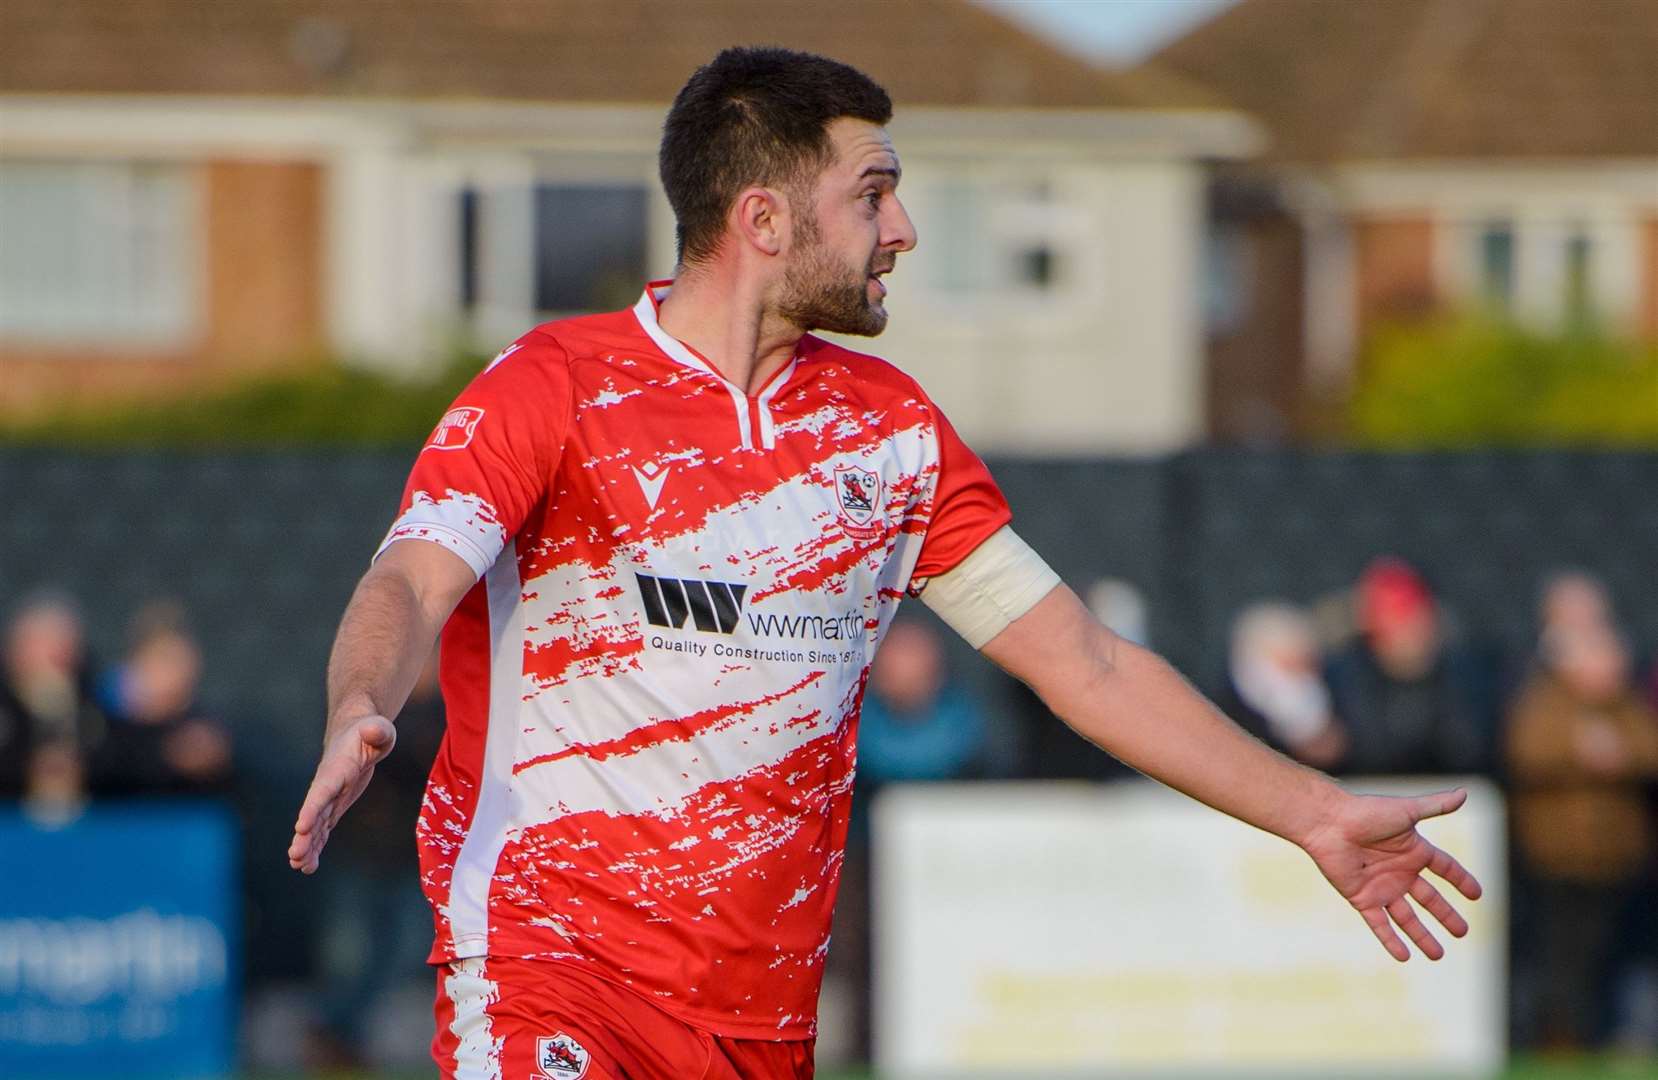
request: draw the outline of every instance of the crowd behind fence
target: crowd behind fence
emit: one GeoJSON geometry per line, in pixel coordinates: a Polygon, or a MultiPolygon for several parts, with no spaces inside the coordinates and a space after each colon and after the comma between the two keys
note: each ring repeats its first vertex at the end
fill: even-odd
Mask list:
{"type": "MultiPolygon", "coordinates": [[[[1658,454],[1495,452],[1401,455],[1213,451],[1144,460],[992,462],[1021,532],[1117,631],[1162,652],[1251,731],[1305,762],[1343,774],[1483,774],[1508,788],[1515,850],[1513,1036],[1521,1046],[1658,1045],[1658,851],[1654,829],[1658,758],[1658,502],[1658,454]]],[[[88,800],[187,795],[231,805],[241,830],[246,1052],[277,1064],[285,1051],[319,1064],[396,1059],[425,1018],[424,914],[414,881],[411,832],[424,768],[441,734],[441,707],[428,685],[403,717],[399,754],[341,836],[320,880],[298,885],[282,854],[320,740],[324,659],[340,610],[393,512],[408,458],[402,453],[100,453],[0,450],[0,602],[6,609],[0,720],[0,791],[44,819],[68,819],[88,800]]],[[[859,811],[880,784],[950,778],[1121,778],[1127,770],[1085,747],[1039,704],[919,613],[905,613],[873,674],[862,734],[859,811]]],[[[829,984],[841,994],[850,1055],[868,1049],[867,836],[855,826],[829,984]]]]}

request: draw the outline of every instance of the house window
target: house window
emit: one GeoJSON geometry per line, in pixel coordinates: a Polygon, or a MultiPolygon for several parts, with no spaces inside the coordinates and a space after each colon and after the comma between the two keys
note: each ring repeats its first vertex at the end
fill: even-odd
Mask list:
{"type": "Polygon", "coordinates": [[[590,185],[538,184],[534,191],[534,304],[541,312],[572,312],[610,310],[630,306],[647,276],[647,191],[643,185],[590,185]]]}
{"type": "Polygon", "coordinates": [[[458,214],[458,248],[460,255],[459,281],[460,303],[462,310],[470,312],[480,303],[479,231],[480,199],[477,189],[469,187],[460,191],[458,214]]]}
{"type": "Polygon", "coordinates": [[[1505,312],[1511,309],[1514,296],[1515,274],[1515,239],[1513,225],[1508,222],[1491,222],[1482,229],[1479,240],[1479,277],[1480,295],[1484,302],[1496,310],[1505,312]]]}
{"type": "Polygon", "coordinates": [[[198,325],[199,261],[196,190],[190,172],[183,166],[121,162],[51,162],[0,160],[0,338],[49,343],[171,343],[187,337],[198,325]]]}
{"type": "Polygon", "coordinates": [[[1250,280],[1250,249],[1249,238],[1244,228],[1234,224],[1213,224],[1205,235],[1203,295],[1206,329],[1212,335],[1228,334],[1240,328],[1248,315],[1251,303],[1250,280]]]}
{"type": "Polygon", "coordinates": [[[1046,293],[1063,285],[1066,268],[1066,238],[1070,224],[1068,211],[1055,205],[1047,184],[1001,185],[955,180],[931,185],[913,209],[921,213],[932,282],[943,292],[962,294],[1011,290],[1027,293],[1046,293]]]}
{"type": "Polygon", "coordinates": [[[1573,329],[1586,329],[1594,320],[1593,280],[1591,272],[1592,242],[1586,231],[1578,227],[1567,237],[1564,255],[1563,284],[1564,288],[1563,305],[1564,322],[1567,327],[1573,329]]]}

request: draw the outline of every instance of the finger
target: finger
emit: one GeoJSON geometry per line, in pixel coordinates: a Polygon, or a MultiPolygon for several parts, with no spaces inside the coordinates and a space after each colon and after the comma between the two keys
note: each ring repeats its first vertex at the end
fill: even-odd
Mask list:
{"type": "Polygon", "coordinates": [[[1418,821],[1451,813],[1459,808],[1466,802],[1468,793],[1465,789],[1459,788],[1417,797],[1412,800],[1412,815],[1414,820],[1418,821]]]}
{"type": "Polygon", "coordinates": [[[290,860],[291,865],[302,873],[307,875],[314,874],[320,866],[320,856],[329,836],[329,831],[324,829],[305,841],[303,853],[298,861],[290,860]]]}
{"type": "Polygon", "coordinates": [[[320,843],[326,836],[326,831],[318,827],[302,832],[296,830],[287,853],[290,864],[294,869],[302,869],[305,864],[310,861],[315,853],[320,850],[320,843]]]}
{"type": "Polygon", "coordinates": [[[1453,857],[1436,847],[1429,845],[1431,851],[1426,867],[1437,876],[1448,882],[1469,900],[1478,900],[1483,894],[1483,888],[1476,878],[1453,857]]]}
{"type": "Polygon", "coordinates": [[[324,777],[320,775],[308,792],[296,820],[293,839],[288,850],[288,858],[292,867],[306,873],[314,872],[316,857],[326,839],[340,791],[332,785],[324,786],[324,777]]]}
{"type": "Polygon", "coordinates": [[[315,830],[325,812],[344,787],[344,779],[333,776],[330,770],[325,764],[318,772],[307,792],[295,821],[294,828],[298,834],[308,834],[315,830]]]}
{"type": "Polygon", "coordinates": [[[1410,887],[1409,894],[1415,901],[1427,911],[1455,937],[1461,938],[1469,931],[1468,923],[1425,878],[1418,877],[1410,887]]]}
{"type": "Polygon", "coordinates": [[[1444,955],[1444,949],[1419,918],[1407,899],[1402,896],[1388,904],[1386,910],[1394,921],[1430,960],[1440,960],[1444,955]]]}
{"type": "Polygon", "coordinates": [[[320,764],[303,802],[295,823],[295,832],[308,833],[314,830],[326,814],[334,809],[336,804],[361,772],[360,766],[352,762],[336,758],[327,758],[320,764]]]}
{"type": "Polygon", "coordinates": [[[1410,954],[1408,948],[1394,931],[1386,914],[1380,908],[1370,908],[1359,911],[1366,923],[1387,952],[1395,959],[1401,962],[1408,961],[1410,954]]]}

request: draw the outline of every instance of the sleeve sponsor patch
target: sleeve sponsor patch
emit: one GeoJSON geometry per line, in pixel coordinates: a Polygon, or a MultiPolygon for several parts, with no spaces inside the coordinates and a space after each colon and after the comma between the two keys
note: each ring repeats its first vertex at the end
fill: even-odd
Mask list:
{"type": "Polygon", "coordinates": [[[455,450],[465,448],[471,441],[478,423],[484,415],[485,409],[477,407],[455,407],[442,417],[424,449],[455,450]]]}

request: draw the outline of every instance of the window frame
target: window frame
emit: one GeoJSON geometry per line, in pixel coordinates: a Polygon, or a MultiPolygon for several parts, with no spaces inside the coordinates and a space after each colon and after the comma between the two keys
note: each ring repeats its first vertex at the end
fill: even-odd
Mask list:
{"type": "MultiPolygon", "coordinates": [[[[40,286],[64,302],[57,319],[11,325],[0,297],[0,346],[54,349],[90,348],[132,358],[189,347],[201,337],[207,313],[206,291],[205,182],[200,168],[193,163],[164,158],[0,155],[0,185],[6,184],[6,170],[57,170],[63,183],[81,187],[79,205],[66,204],[70,220],[45,227],[72,248],[62,280],[40,286]],[[63,281],[78,283],[92,278],[89,262],[125,275],[99,297],[95,283],[83,295],[63,297],[63,281]],[[141,189],[146,182],[156,186],[149,193],[141,189]]],[[[0,235],[0,260],[5,259],[6,239],[0,235]]],[[[31,304],[26,294],[19,306],[31,304]]]]}

